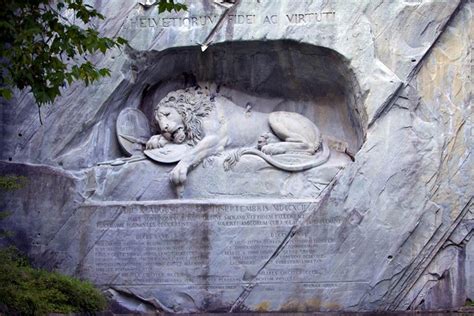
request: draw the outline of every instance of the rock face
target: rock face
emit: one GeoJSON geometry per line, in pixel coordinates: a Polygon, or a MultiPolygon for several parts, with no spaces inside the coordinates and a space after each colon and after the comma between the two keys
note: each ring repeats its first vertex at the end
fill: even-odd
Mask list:
{"type": "MultiPolygon", "coordinates": [[[[14,233],[8,240],[27,252],[38,265],[90,280],[107,291],[118,312],[305,311],[387,311],[458,308],[474,298],[473,207],[474,188],[472,82],[472,1],[334,1],[246,0],[227,6],[208,0],[188,1],[188,12],[157,14],[157,10],[131,0],[93,3],[108,19],[97,26],[103,34],[126,37],[131,47],[93,58],[98,65],[110,68],[113,76],[87,88],[78,83],[66,89],[55,104],[40,108],[44,124],[40,125],[32,96],[19,91],[11,104],[2,106],[1,175],[26,177],[21,189],[1,192],[1,209],[13,212],[0,225],[14,233]],[[233,146],[257,128],[270,128],[270,144],[291,148],[285,161],[293,165],[320,155],[320,150],[294,158],[294,146],[303,147],[301,139],[281,136],[281,126],[299,129],[286,121],[274,127],[266,117],[270,113],[297,113],[314,124],[322,135],[320,141],[332,154],[322,166],[296,172],[278,169],[257,156],[243,155],[231,170],[224,167],[227,159],[243,146],[233,146]],[[198,87],[215,106],[202,119],[203,136],[175,163],[153,161],[141,152],[150,135],[163,135],[171,143],[180,143],[179,131],[166,132],[153,107],[174,92],[198,87]],[[204,142],[216,132],[216,145],[204,142]],[[169,173],[187,176],[172,182],[169,173]]],[[[264,151],[260,137],[248,138],[254,149],[264,151]]],[[[163,157],[170,157],[171,147],[165,147],[163,157]]],[[[197,116],[197,106],[188,113],[197,116]]]]}

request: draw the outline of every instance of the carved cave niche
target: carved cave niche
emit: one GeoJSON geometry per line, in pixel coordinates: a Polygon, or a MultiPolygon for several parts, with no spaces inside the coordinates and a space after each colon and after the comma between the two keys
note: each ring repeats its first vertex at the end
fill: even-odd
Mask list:
{"type": "Polygon", "coordinates": [[[172,48],[159,52],[134,52],[133,58],[136,71],[135,83],[143,92],[139,108],[149,120],[154,134],[159,133],[158,126],[153,120],[153,107],[171,91],[198,86],[229,99],[245,111],[249,110],[268,113],[275,111],[287,111],[300,113],[315,122],[325,139],[335,140],[336,144],[343,143],[350,155],[338,153],[332,155],[329,165],[300,175],[271,170],[264,164],[243,167],[233,174],[214,169],[199,170],[205,168],[204,164],[190,172],[183,197],[193,198],[240,197],[246,198],[261,197],[310,198],[317,196],[334,175],[350,161],[349,156],[354,155],[361,147],[365,139],[367,120],[358,83],[348,60],[333,50],[292,41],[234,42],[211,45],[206,51],[202,52],[199,46],[172,48]],[[269,180],[264,184],[252,179],[257,171],[261,173],[256,177],[269,180]]]}
{"type": "Polygon", "coordinates": [[[167,49],[161,52],[145,52],[145,65],[136,81],[147,84],[140,107],[152,123],[152,108],[170,91],[194,86],[198,84],[201,88],[208,88],[228,98],[244,109],[250,106],[251,110],[269,113],[280,110],[300,113],[309,118],[318,126],[323,135],[347,142],[350,152],[355,153],[359,150],[365,138],[367,119],[362,103],[360,90],[355,76],[349,66],[349,62],[341,55],[331,49],[290,41],[278,41],[258,42],[234,42],[211,45],[204,53],[199,46],[167,49]]]}

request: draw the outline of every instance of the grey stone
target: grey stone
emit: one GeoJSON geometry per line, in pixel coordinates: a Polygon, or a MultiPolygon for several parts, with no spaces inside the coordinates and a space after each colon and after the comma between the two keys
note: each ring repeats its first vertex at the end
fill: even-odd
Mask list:
{"type": "Polygon", "coordinates": [[[469,241],[466,247],[466,263],[465,268],[466,268],[465,272],[466,280],[466,288],[467,292],[466,294],[467,298],[473,301],[474,293],[474,255],[473,242],[469,241]]]}
{"type": "Polygon", "coordinates": [[[89,279],[108,292],[117,312],[222,312],[269,311],[290,312],[345,311],[397,311],[460,308],[473,294],[473,205],[474,185],[472,89],[472,2],[460,1],[297,1],[243,0],[233,6],[216,5],[213,1],[188,1],[189,12],[157,14],[156,10],[134,1],[93,2],[99,11],[110,17],[97,26],[104,35],[122,35],[130,40],[130,48],[94,57],[95,62],[111,69],[112,76],[86,88],[80,82],[66,89],[55,104],[40,109],[45,124],[40,126],[33,98],[25,92],[18,92],[11,104],[0,108],[2,132],[1,174],[28,177],[25,188],[1,193],[1,208],[14,213],[0,224],[14,233],[10,240],[28,253],[38,265],[89,279]],[[115,125],[122,111],[141,111],[153,135],[161,133],[152,109],[171,92],[197,86],[248,115],[281,111],[297,113],[312,121],[331,150],[331,159],[319,167],[299,172],[279,171],[257,157],[246,155],[229,171],[223,167],[229,152],[208,156],[189,170],[183,191],[177,192],[168,175],[177,164],[153,162],[139,152],[123,148],[143,141],[141,132],[130,136],[128,146],[120,145],[115,125]],[[221,14],[227,15],[217,27],[221,14]]]}

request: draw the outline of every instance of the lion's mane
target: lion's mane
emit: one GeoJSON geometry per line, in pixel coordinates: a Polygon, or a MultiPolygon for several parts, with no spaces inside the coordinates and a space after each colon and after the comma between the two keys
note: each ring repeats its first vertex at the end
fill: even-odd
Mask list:
{"type": "Polygon", "coordinates": [[[203,136],[202,125],[202,119],[208,116],[215,107],[214,100],[210,98],[209,94],[204,90],[200,88],[189,88],[187,89],[182,89],[170,92],[154,108],[155,114],[161,105],[162,106],[171,107],[177,110],[177,112],[182,116],[184,127],[184,131],[186,135],[187,142],[194,145],[201,140],[203,136]]]}

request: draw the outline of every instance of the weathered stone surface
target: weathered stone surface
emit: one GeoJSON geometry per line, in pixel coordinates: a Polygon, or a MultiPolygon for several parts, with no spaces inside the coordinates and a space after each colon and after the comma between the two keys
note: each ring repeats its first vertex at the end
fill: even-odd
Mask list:
{"type": "MultiPolygon", "coordinates": [[[[42,165],[21,164],[0,162],[0,175],[20,177],[18,182],[22,187],[14,191],[0,190],[0,210],[13,213],[2,221],[2,225],[10,234],[9,240],[0,240],[4,246],[10,240],[22,250],[33,256],[38,263],[49,268],[57,268],[70,256],[65,252],[61,252],[55,247],[49,247],[50,243],[74,215],[78,206],[84,202],[83,189],[81,179],[66,171],[42,165]]],[[[69,237],[62,240],[61,242],[68,244],[70,241],[69,237]]]]}
{"type": "Polygon", "coordinates": [[[472,240],[469,240],[465,248],[466,256],[465,272],[466,284],[466,289],[467,291],[466,296],[472,300],[472,297],[474,297],[474,279],[473,275],[474,269],[474,248],[472,240]]]}
{"type": "Polygon", "coordinates": [[[29,179],[24,189],[2,193],[2,208],[15,213],[1,224],[16,233],[12,239],[41,265],[94,281],[108,291],[118,310],[133,312],[260,311],[366,311],[457,308],[473,297],[473,204],[474,186],[472,88],[472,1],[296,1],[244,0],[229,12],[221,27],[210,34],[224,8],[207,0],[189,2],[189,13],[158,15],[134,1],[93,2],[109,19],[98,26],[105,35],[119,34],[129,39],[132,47],[93,58],[102,66],[109,67],[113,76],[87,88],[79,84],[64,90],[64,95],[53,105],[41,109],[45,125],[40,126],[31,96],[19,92],[11,105],[2,107],[1,174],[24,175],[29,179]],[[197,84],[227,98],[245,111],[294,111],[314,121],[325,138],[347,144],[348,151],[356,155],[353,163],[343,152],[344,162],[293,174],[273,169],[258,158],[247,157],[230,172],[221,167],[226,156],[214,156],[190,170],[182,200],[176,200],[176,188],[169,182],[169,172],[176,166],[144,160],[127,162],[118,144],[115,126],[119,113],[126,108],[140,109],[150,121],[154,134],[153,106],[170,92],[197,84]],[[95,165],[105,161],[116,161],[116,165],[95,165]],[[209,46],[203,53],[200,44],[209,46]]]}

